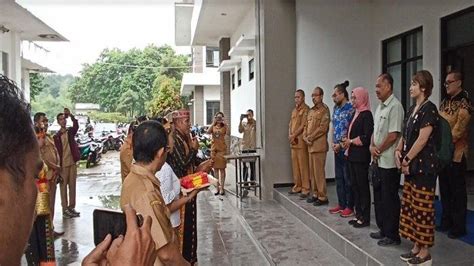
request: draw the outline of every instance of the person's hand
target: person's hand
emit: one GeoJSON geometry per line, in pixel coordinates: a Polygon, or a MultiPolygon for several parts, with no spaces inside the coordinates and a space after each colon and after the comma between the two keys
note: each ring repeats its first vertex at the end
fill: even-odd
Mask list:
{"type": "Polygon", "coordinates": [[[64,115],[67,117],[72,116],[71,112],[70,112],[69,108],[64,108],[64,115]]]}
{"type": "Polygon", "coordinates": [[[402,163],[401,170],[404,175],[409,175],[409,166],[408,164],[404,165],[402,163]]]}
{"type": "Polygon", "coordinates": [[[335,153],[339,153],[340,149],[341,149],[341,145],[338,143],[334,144],[332,144],[332,148],[335,153]]]}
{"type": "Polygon", "coordinates": [[[214,164],[214,160],[210,159],[211,160],[207,160],[198,165],[197,169],[196,167],[196,172],[209,172],[212,168],[214,164]]]}
{"type": "Polygon", "coordinates": [[[136,211],[127,205],[124,210],[126,216],[127,230],[125,236],[126,237],[120,236],[113,241],[107,253],[107,262],[111,265],[153,265],[157,256],[157,252],[155,248],[155,244],[151,235],[151,230],[152,220],[150,216],[145,217],[143,225],[140,228],[137,223],[136,211]]]}
{"type": "Polygon", "coordinates": [[[82,262],[82,265],[85,266],[104,265],[107,265],[106,255],[110,245],[111,241],[112,238],[110,234],[108,234],[103,241],[99,244],[86,256],[82,262]]]}
{"type": "Polygon", "coordinates": [[[288,135],[288,139],[291,143],[292,142],[294,138],[295,137],[291,134],[288,135]]]}
{"type": "Polygon", "coordinates": [[[401,167],[401,161],[402,157],[401,152],[400,150],[395,150],[395,162],[398,169],[402,168],[401,167]]]}
{"type": "Polygon", "coordinates": [[[378,159],[380,156],[380,151],[378,149],[375,145],[371,145],[370,147],[370,151],[372,156],[374,159],[378,159]]]}
{"type": "Polygon", "coordinates": [[[198,150],[199,148],[199,143],[196,137],[193,137],[191,141],[191,148],[195,150],[198,150]]]}
{"type": "Polygon", "coordinates": [[[351,144],[351,140],[348,138],[343,138],[342,141],[341,145],[342,145],[344,149],[345,149],[349,148],[351,144]]]}

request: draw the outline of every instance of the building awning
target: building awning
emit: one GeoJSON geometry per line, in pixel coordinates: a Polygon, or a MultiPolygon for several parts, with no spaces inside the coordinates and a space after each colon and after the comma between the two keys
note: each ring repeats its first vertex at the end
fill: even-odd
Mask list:
{"type": "Polygon", "coordinates": [[[50,70],[50,69],[39,64],[31,61],[31,60],[25,58],[21,58],[21,63],[22,69],[25,69],[31,72],[44,73],[54,73],[54,71],[50,70]]]}
{"type": "Polygon", "coordinates": [[[0,1],[0,27],[2,31],[7,32],[11,30],[20,33],[20,37],[22,40],[37,41],[68,41],[67,39],[30,12],[15,2],[13,1],[0,1]]]}
{"type": "Polygon", "coordinates": [[[221,72],[225,72],[233,70],[236,66],[240,65],[242,60],[239,58],[233,58],[235,59],[223,60],[218,68],[218,71],[221,72]]]}
{"type": "Polygon", "coordinates": [[[235,45],[230,49],[228,55],[232,57],[239,56],[251,56],[254,54],[255,50],[255,37],[247,37],[243,35],[237,40],[237,41],[235,45]]]}
{"type": "Polygon", "coordinates": [[[218,72],[206,72],[204,73],[184,73],[183,76],[181,84],[181,95],[190,95],[192,91],[193,91],[195,86],[219,86],[220,84],[220,73],[218,72]]]}

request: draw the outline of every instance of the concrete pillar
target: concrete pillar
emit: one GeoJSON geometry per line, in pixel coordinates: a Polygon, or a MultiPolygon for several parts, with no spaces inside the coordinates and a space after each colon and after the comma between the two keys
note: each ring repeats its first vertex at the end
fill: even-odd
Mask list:
{"type": "Polygon", "coordinates": [[[195,113],[194,119],[194,123],[196,123],[200,125],[205,125],[204,114],[204,89],[202,85],[198,86],[195,86],[194,93],[194,115],[195,113]]]}
{"type": "Polygon", "coordinates": [[[274,183],[292,183],[292,176],[289,144],[288,139],[288,127],[291,111],[294,105],[293,101],[296,82],[296,23],[295,0],[256,0],[257,42],[256,56],[257,60],[257,109],[259,113],[261,122],[256,129],[261,139],[262,148],[263,196],[271,199],[274,183]]]}
{"type": "MultiPolygon", "coordinates": [[[[230,72],[226,71],[227,72],[220,72],[220,110],[225,114],[226,120],[228,124],[229,130],[231,133],[231,122],[230,124],[231,118],[231,95],[230,76],[230,72]]],[[[230,38],[221,38],[219,41],[219,62],[230,59],[228,53],[230,49],[230,38]]],[[[230,153],[230,138],[227,138],[226,142],[227,146],[227,152],[230,153]]]]}
{"type": "Polygon", "coordinates": [[[203,50],[204,50],[202,46],[193,46],[192,50],[193,54],[193,73],[203,73],[204,66],[205,62],[203,54],[203,50]]]}

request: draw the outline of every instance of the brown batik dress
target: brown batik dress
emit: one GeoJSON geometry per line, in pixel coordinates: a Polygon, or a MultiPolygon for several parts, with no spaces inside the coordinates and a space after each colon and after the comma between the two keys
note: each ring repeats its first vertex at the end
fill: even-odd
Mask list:
{"type": "Polygon", "coordinates": [[[432,126],[433,130],[426,144],[416,157],[411,159],[409,170],[410,175],[405,176],[401,206],[400,223],[399,231],[401,236],[415,243],[421,247],[432,247],[434,243],[435,213],[434,204],[436,181],[436,174],[438,167],[438,160],[436,154],[435,134],[439,118],[436,107],[432,102],[428,101],[413,115],[415,105],[412,106],[406,116],[404,133],[403,135],[405,142],[402,153],[404,155],[409,151],[415,142],[419,135],[421,128],[428,126],[432,126]]]}

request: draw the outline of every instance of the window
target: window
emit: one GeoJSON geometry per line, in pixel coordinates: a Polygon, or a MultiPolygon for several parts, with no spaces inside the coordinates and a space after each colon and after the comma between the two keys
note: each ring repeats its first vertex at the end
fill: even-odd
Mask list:
{"type": "Polygon", "coordinates": [[[383,47],[383,72],[390,73],[394,80],[393,88],[395,96],[399,98],[406,111],[412,102],[408,91],[410,86],[412,75],[417,71],[422,69],[423,65],[422,58],[423,51],[422,26],[413,30],[406,32],[383,41],[382,43],[383,47]]]}
{"type": "Polygon", "coordinates": [[[206,67],[218,67],[219,65],[219,49],[214,47],[206,47],[206,67]]]}
{"type": "Polygon", "coordinates": [[[3,75],[7,77],[8,77],[9,73],[8,69],[9,61],[8,53],[4,52],[2,52],[2,67],[3,75]]]}
{"type": "Polygon", "coordinates": [[[237,84],[239,88],[242,84],[241,73],[241,69],[239,69],[237,73],[238,84],[237,82],[237,84]]]}
{"type": "Polygon", "coordinates": [[[235,75],[236,74],[232,73],[231,78],[231,87],[233,91],[235,88],[235,75]]]}
{"type": "Polygon", "coordinates": [[[255,69],[255,65],[253,57],[249,62],[249,81],[251,81],[254,77],[255,69]]]}
{"type": "Polygon", "coordinates": [[[207,125],[208,125],[212,124],[213,120],[214,117],[217,112],[219,112],[220,108],[220,102],[218,101],[207,101],[206,104],[206,121],[207,125]]]}

